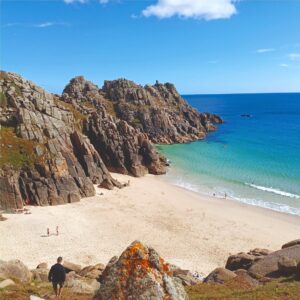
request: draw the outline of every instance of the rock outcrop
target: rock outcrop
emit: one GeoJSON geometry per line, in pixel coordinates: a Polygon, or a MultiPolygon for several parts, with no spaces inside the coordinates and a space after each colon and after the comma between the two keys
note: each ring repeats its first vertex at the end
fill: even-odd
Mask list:
{"type": "Polygon", "coordinates": [[[208,132],[216,129],[214,124],[223,122],[219,116],[207,113],[201,113],[187,104],[187,103],[178,93],[174,85],[170,83],[162,84],[157,82],[153,85],[148,85],[144,86],[138,85],[131,81],[124,79],[120,79],[112,81],[105,81],[101,92],[107,99],[113,103],[114,111],[119,118],[126,121],[134,127],[139,129],[148,135],[152,142],[165,144],[176,143],[184,143],[204,138],[208,132]]]}
{"type": "Polygon", "coordinates": [[[233,272],[225,268],[217,268],[211,272],[204,280],[204,283],[215,283],[222,284],[236,277],[237,275],[233,272]]]}
{"type": "Polygon", "coordinates": [[[188,299],[180,279],[174,277],[172,272],[169,267],[153,248],[148,247],[137,241],[135,241],[123,252],[119,258],[114,257],[106,267],[101,276],[101,286],[95,300],[137,299],[141,300],[152,299],[162,299],[179,300],[188,299]]]}
{"type": "Polygon", "coordinates": [[[102,89],[81,77],[73,78],[65,88],[61,96],[51,94],[15,73],[0,72],[0,143],[1,147],[0,166],[0,208],[5,210],[22,208],[24,204],[39,205],[54,205],[79,201],[83,197],[93,196],[95,192],[93,185],[97,184],[104,188],[122,187],[119,183],[111,177],[110,171],[137,176],[142,176],[147,173],[156,174],[165,174],[167,165],[166,159],[159,154],[152,143],[168,143],[187,142],[205,137],[208,132],[216,129],[213,124],[223,122],[218,116],[200,113],[188,105],[180,96],[173,85],[168,83],[142,87],[127,80],[106,81],[102,89]]]}
{"type": "Polygon", "coordinates": [[[108,181],[113,186],[118,184],[111,176],[99,154],[86,136],[82,134],[79,127],[85,116],[79,112],[75,112],[62,101],[31,82],[24,79],[16,74],[1,72],[0,77],[1,99],[1,115],[0,119],[1,129],[0,189],[1,198],[0,205],[3,209],[21,208],[24,203],[36,205],[54,205],[79,201],[81,197],[93,196],[95,192],[92,184],[100,184],[104,181],[108,181]]]}
{"type": "Polygon", "coordinates": [[[104,93],[94,84],[86,80],[82,77],[76,77],[66,86],[63,92],[63,96],[64,101],[70,103],[79,111],[90,116],[84,124],[83,130],[99,153],[110,171],[137,176],[142,176],[147,173],[158,174],[162,174],[166,172],[166,161],[163,157],[159,155],[146,134],[140,130],[129,125],[126,120],[117,118],[114,103],[110,100],[106,98],[104,93]]]}
{"type": "Polygon", "coordinates": [[[19,260],[9,260],[11,261],[3,262],[5,261],[0,261],[0,277],[6,279],[16,279],[22,283],[26,283],[30,282],[32,278],[32,274],[26,266],[19,260]]]}
{"type": "Polygon", "coordinates": [[[266,249],[257,248],[246,253],[242,252],[228,257],[225,268],[217,268],[207,276],[204,280],[205,283],[225,283],[233,278],[242,279],[250,285],[254,286],[268,282],[274,279],[288,277],[290,281],[299,279],[300,273],[300,248],[299,239],[287,243],[283,245],[281,250],[273,251],[266,249]]]}
{"type": "Polygon", "coordinates": [[[286,276],[286,272],[291,274],[296,272],[296,267],[299,262],[300,264],[300,245],[298,244],[293,246],[276,251],[266,256],[254,264],[249,268],[249,272],[255,276],[264,277],[275,277],[286,276]]]}
{"type": "Polygon", "coordinates": [[[242,252],[235,255],[231,255],[227,260],[225,267],[227,269],[234,271],[239,269],[243,269],[247,270],[256,262],[265,256],[271,253],[272,252],[267,249],[263,249],[255,248],[257,249],[252,250],[247,253],[242,252]]]}

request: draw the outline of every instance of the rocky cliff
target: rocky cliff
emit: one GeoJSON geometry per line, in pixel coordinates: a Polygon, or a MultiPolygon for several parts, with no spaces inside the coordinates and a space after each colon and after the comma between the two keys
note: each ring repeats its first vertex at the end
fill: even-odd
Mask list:
{"type": "Polygon", "coordinates": [[[0,72],[0,143],[1,147],[0,166],[0,208],[5,209],[21,208],[25,203],[36,205],[54,205],[79,201],[81,197],[91,196],[95,194],[93,183],[107,188],[120,187],[119,183],[110,176],[110,171],[137,176],[141,176],[147,173],[162,174],[166,172],[166,159],[158,154],[152,143],[163,143],[186,142],[202,138],[210,131],[215,129],[214,123],[223,122],[218,116],[200,113],[188,105],[180,96],[172,84],[158,84],[142,87],[126,80],[106,81],[102,89],[81,77],[72,78],[61,96],[51,94],[29,81],[14,73],[0,72]]]}
{"type": "Polygon", "coordinates": [[[184,143],[204,138],[208,132],[217,129],[214,125],[223,122],[219,116],[207,113],[200,113],[189,105],[178,93],[174,85],[169,83],[163,84],[157,82],[153,85],[140,86],[131,81],[122,79],[111,81],[105,81],[102,91],[104,96],[112,102],[117,116],[126,121],[134,127],[139,129],[147,134],[152,142],[165,144],[176,143],[184,143]]]}

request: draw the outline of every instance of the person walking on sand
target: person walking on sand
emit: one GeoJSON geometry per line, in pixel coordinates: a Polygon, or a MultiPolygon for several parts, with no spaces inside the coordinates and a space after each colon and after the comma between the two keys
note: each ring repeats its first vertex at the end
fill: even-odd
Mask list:
{"type": "Polygon", "coordinates": [[[59,228],[60,227],[56,226],[56,234],[58,237],[59,233],[59,228]]]}
{"type": "Polygon", "coordinates": [[[66,280],[66,274],[65,269],[63,266],[63,261],[62,257],[58,257],[57,259],[57,263],[52,266],[48,275],[48,279],[51,283],[52,281],[53,288],[57,299],[59,299],[61,295],[65,280],[66,280]]]}
{"type": "Polygon", "coordinates": [[[47,228],[47,235],[49,238],[50,234],[50,230],[51,229],[47,228]]]}

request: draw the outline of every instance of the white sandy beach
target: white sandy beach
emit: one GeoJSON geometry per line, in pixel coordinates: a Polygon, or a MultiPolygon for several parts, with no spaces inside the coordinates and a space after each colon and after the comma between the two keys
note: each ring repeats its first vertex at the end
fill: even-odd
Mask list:
{"type": "Polygon", "coordinates": [[[168,262],[176,264],[181,267],[204,274],[208,273],[217,266],[224,266],[227,257],[231,254],[252,249],[257,247],[278,250],[283,243],[300,237],[300,218],[295,216],[280,213],[239,203],[231,200],[222,200],[193,193],[167,183],[159,177],[148,175],[142,178],[135,178],[114,173],[113,176],[123,182],[130,180],[130,186],[122,189],[115,189],[111,191],[97,188],[97,196],[83,199],[81,202],[59,206],[49,207],[30,207],[32,214],[28,215],[22,214],[18,215],[14,214],[3,215],[9,219],[0,223],[0,260],[20,259],[32,269],[40,262],[54,263],[57,257],[61,255],[67,260],[84,265],[93,264],[100,262],[106,264],[112,256],[119,255],[133,240],[139,240],[154,247],[168,262]],[[45,238],[47,226],[52,231],[53,235],[45,238]],[[60,231],[59,236],[54,235],[57,224],[60,231]]]}

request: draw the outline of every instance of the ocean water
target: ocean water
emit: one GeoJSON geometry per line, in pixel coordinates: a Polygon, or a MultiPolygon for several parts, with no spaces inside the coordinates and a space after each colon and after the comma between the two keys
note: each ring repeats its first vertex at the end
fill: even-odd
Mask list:
{"type": "Polygon", "coordinates": [[[246,203],[300,216],[300,92],[291,94],[244,94],[222,95],[193,95],[183,96],[191,105],[199,110],[218,114],[225,120],[225,124],[220,125],[217,131],[209,134],[205,140],[193,142],[188,144],[164,145],[158,145],[158,149],[171,161],[171,167],[165,178],[177,185],[196,192],[224,197],[226,192],[229,198],[246,203]],[[241,117],[241,114],[250,114],[251,118],[241,117]]]}

